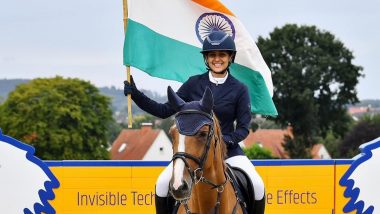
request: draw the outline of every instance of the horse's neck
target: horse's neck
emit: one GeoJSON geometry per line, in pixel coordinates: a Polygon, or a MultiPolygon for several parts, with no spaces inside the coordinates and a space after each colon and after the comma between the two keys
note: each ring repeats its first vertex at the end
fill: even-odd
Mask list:
{"type": "MultiPolygon", "coordinates": [[[[215,185],[221,185],[225,183],[227,178],[226,175],[225,171],[226,167],[223,159],[220,152],[220,151],[215,153],[215,157],[211,156],[207,158],[213,158],[212,160],[208,160],[208,161],[212,161],[212,165],[208,168],[203,171],[203,175],[205,179],[211,182],[215,185]]],[[[213,197],[216,196],[216,189],[212,189],[210,192],[212,185],[204,183],[205,182],[201,182],[196,185],[196,187],[197,191],[200,197],[203,198],[213,197]]]]}
{"type": "Polygon", "coordinates": [[[222,147],[221,143],[223,143],[222,141],[216,140],[222,138],[220,137],[214,136],[213,140],[214,140],[209,151],[209,154],[207,158],[207,162],[210,163],[209,167],[206,169],[204,169],[204,177],[208,179],[213,181],[213,183],[218,184],[222,182],[224,182],[225,178],[225,172],[224,174],[225,166],[223,154],[222,147]]]}
{"type": "Polygon", "coordinates": [[[204,171],[204,177],[212,181],[216,184],[219,184],[225,181],[226,177],[225,176],[225,167],[224,160],[218,157],[213,160],[213,164],[208,170],[204,171]]]}
{"type": "Polygon", "coordinates": [[[214,130],[216,130],[214,137],[214,145],[214,149],[210,151],[214,154],[208,157],[211,159],[212,157],[212,160],[208,160],[208,161],[212,161],[212,165],[209,170],[205,170],[204,174],[206,178],[211,178],[215,179],[213,180],[215,184],[219,184],[225,181],[226,178],[225,175],[226,166],[225,165],[223,152],[221,143],[224,143],[219,139],[222,139],[222,135],[217,130],[221,129],[219,128],[214,127],[214,130]]]}

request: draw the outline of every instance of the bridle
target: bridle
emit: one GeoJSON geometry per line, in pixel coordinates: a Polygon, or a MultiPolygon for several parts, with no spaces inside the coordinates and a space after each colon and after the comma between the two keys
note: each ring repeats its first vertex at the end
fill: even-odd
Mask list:
{"type": "MultiPolygon", "coordinates": [[[[212,113],[210,114],[197,110],[184,110],[177,113],[175,117],[186,114],[200,114],[207,117],[213,123],[209,124],[210,128],[208,132],[207,137],[205,148],[202,155],[199,157],[189,154],[185,152],[177,152],[173,155],[172,159],[173,163],[177,158],[183,160],[188,171],[194,184],[195,185],[200,182],[207,184],[212,186],[212,189],[217,189],[217,201],[216,205],[214,209],[217,214],[220,206],[220,200],[221,194],[224,190],[224,188],[228,181],[232,182],[232,181],[228,174],[224,172],[225,176],[225,181],[220,184],[216,184],[211,181],[203,176],[204,165],[207,159],[211,144],[211,140],[214,135],[214,119],[212,113]],[[189,164],[187,158],[192,160],[199,165],[195,170],[192,170],[189,164]]],[[[179,201],[179,202],[184,205],[187,214],[192,214],[188,206],[188,202],[189,198],[184,199],[179,201]]],[[[218,144],[216,143],[220,142],[218,138],[214,136],[215,142],[214,148],[218,144]]],[[[236,212],[234,208],[234,213],[236,212]]],[[[187,135],[190,136],[192,135],[187,135]]],[[[215,153],[215,148],[214,151],[215,153]]]]}
{"type": "MultiPolygon", "coordinates": [[[[204,164],[206,161],[209,151],[211,143],[211,140],[214,134],[214,120],[212,114],[208,114],[204,112],[196,110],[185,110],[179,112],[174,116],[176,117],[185,114],[200,114],[205,116],[212,121],[212,124],[210,124],[210,128],[208,132],[207,137],[205,148],[201,157],[196,157],[193,155],[189,154],[185,152],[178,152],[173,155],[172,159],[173,163],[176,159],[181,159],[183,160],[188,171],[194,184],[197,184],[203,176],[203,170],[204,164]],[[187,159],[191,159],[192,160],[198,164],[198,167],[194,170],[192,170],[187,160],[187,159]]],[[[216,142],[215,145],[216,147],[216,142]]]]}

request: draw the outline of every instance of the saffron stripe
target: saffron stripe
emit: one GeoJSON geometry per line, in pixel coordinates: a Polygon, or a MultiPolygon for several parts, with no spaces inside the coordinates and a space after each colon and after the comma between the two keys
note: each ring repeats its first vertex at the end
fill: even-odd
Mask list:
{"type": "Polygon", "coordinates": [[[215,11],[233,16],[235,16],[232,12],[219,1],[217,0],[191,0],[194,2],[200,5],[215,11]]]}

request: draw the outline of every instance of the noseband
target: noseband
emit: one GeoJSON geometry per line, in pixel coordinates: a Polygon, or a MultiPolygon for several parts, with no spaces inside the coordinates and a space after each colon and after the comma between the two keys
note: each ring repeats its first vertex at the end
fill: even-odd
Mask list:
{"type": "Polygon", "coordinates": [[[177,113],[175,117],[185,114],[200,114],[204,116],[205,116],[212,121],[212,124],[210,124],[210,128],[207,137],[205,148],[203,153],[200,157],[196,157],[193,155],[189,154],[185,152],[178,152],[173,155],[172,160],[174,163],[174,160],[178,159],[178,158],[183,160],[187,168],[192,180],[195,184],[199,182],[203,176],[203,167],[208,155],[211,143],[212,136],[214,135],[214,120],[212,115],[201,111],[195,110],[185,110],[177,113]],[[187,159],[191,159],[192,160],[198,164],[198,168],[194,170],[192,170],[187,160],[187,159]]]}

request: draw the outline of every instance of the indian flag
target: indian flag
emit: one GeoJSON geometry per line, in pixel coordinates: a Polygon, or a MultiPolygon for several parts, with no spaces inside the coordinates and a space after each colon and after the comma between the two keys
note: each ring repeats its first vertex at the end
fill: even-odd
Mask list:
{"type": "Polygon", "coordinates": [[[216,0],[128,0],[128,23],[124,45],[124,65],[134,67],[156,77],[184,82],[191,76],[203,73],[207,70],[201,54],[202,42],[211,31],[221,30],[231,35],[236,44],[237,52],[235,63],[231,65],[231,74],[249,87],[251,102],[251,110],[255,113],[265,115],[278,115],[272,99],[273,89],[271,73],[255,43],[245,28],[235,15],[220,2],[216,0]]]}

